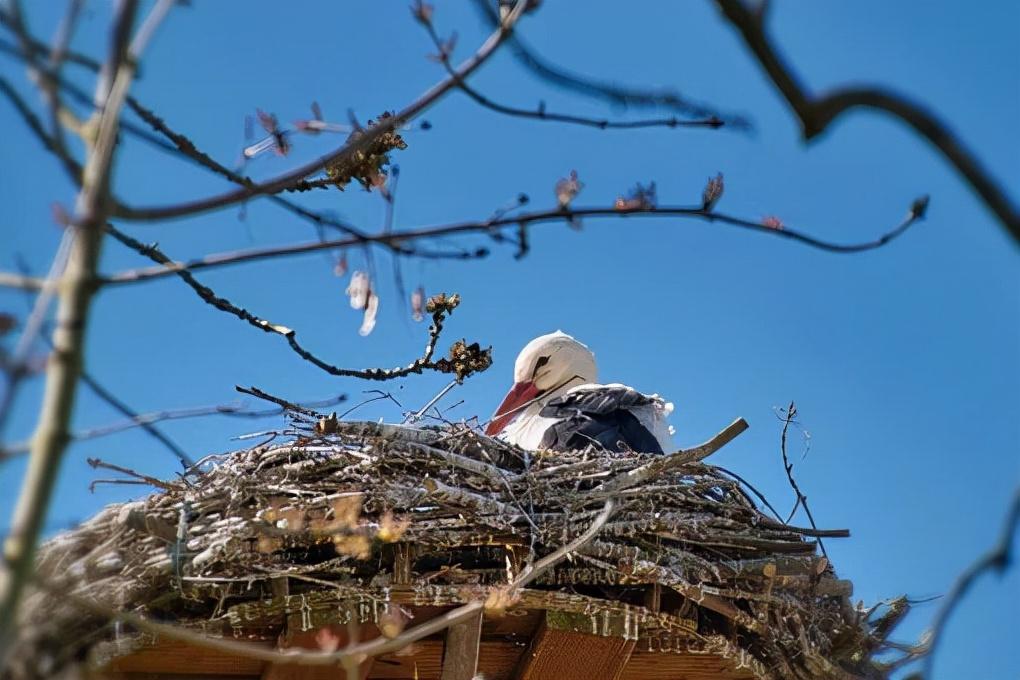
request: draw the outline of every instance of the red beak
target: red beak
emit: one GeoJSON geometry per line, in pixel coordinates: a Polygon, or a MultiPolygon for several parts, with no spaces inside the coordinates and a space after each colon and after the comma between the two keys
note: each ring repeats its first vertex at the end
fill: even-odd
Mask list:
{"type": "Polygon", "coordinates": [[[496,411],[485,431],[488,436],[495,436],[505,428],[519,413],[523,406],[542,393],[531,381],[515,383],[496,411]]]}

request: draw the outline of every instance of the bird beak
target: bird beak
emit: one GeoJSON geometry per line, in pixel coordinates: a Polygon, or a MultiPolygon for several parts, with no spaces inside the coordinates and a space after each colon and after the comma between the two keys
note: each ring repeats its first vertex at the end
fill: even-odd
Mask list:
{"type": "Polygon", "coordinates": [[[524,406],[542,393],[533,382],[516,382],[497,409],[485,431],[488,436],[495,436],[505,428],[519,413],[524,406]]]}

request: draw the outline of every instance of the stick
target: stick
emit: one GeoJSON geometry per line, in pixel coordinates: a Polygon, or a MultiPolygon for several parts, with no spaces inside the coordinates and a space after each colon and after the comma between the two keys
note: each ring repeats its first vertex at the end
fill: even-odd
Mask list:
{"type": "Polygon", "coordinates": [[[715,452],[731,441],[750,426],[743,418],[739,418],[709,440],[702,444],[687,450],[682,450],[670,455],[657,458],[651,462],[613,478],[593,490],[589,495],[598,496],[618,492],[642,483],[678,467],[702,460],[715,452]]]}

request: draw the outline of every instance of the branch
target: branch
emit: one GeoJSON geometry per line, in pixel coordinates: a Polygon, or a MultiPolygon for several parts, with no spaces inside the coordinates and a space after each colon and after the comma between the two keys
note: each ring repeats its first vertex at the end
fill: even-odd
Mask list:
{"type": "Polygon", "coordinates": [[[9,82],[0,75],[0,91],[7,96],[32,132],[41,142],[46,150],[52,154],[60,161],[71,180],[76,185],[80,184],[82,169],[81,165],[67,152],[66,148],[46,132],[40,120],[9,82]]]}
{"type": "MultiPolygon", "coordinates": [[[[257,186],[253,180],[230,169],[199,149],[188,137],[171,129],[162,118],[133,98],[129,98],[127,104],[142,120],[173,143],[171,150],[176,150],[180,155],[242,187],[251,188],[257,186]]],[[[269,200],[304,219],[318,226],[326,226],[338,229],[353,236],[364,237],[364,234],[349,224],[303,207],[286,198],[276,195],[269,195],[269,200]]]]}
{"type": "MultiPolygon", "coordinates": [[[[92,390],[95,395],[114,409],[129,418],[137,418],[139,414],[91,375],[88,371],[82,369],[80,377],[81,381],[92,390]]],[[[183,467],[188,468],[194,464],[189,455],[181,447],[158,428],[148,423],[143,423],[139,425],[150,435],[165,446],[181,463],[183,467]]],[[[52,324],[46,323],[41,335],[52,353],[53,346],[51,338],[52,334],[52,324]]],[[[30,272],[26,263],[20,262],[21,274],[27,276],[30,272]]],[[[3,418],[3,407],[0,405],[0,422],[3,418]]],[[[30,307],[34,305],[30,296],[28,302],[30,307]]]]}
{"type": "MultiPolygon", "coordinates": [[[[106,221],[107,197],[123,102],[134,76],[143,41],[128,47],[129,34],[139,5],[136,1],[123,0],[114,17],[110,55],[96,89],[97,112],[91,118],[97,132],[82,175],[82,187],[77,200],[75,222],[67,228],[75,230],[67,265],[64,272],[53,342],[54,350],[47,372],[46,386],[27,471],[11,524],[11,533],[4,545],[5,568],[0,573],[0,666],[4,665],[12,645],[19,606],[25,586],[33,571],[35,549],[68,440],[68,429],[83,359],[83,348],[103,234],[101,227],[106,221]]],[[[161,0],[150,13],[149,27],[169,8],[173,0],[161,0]]]]}
{"type": "Polygon", "coordinates": [[[845,112],[858,107],[881,111],[900,119],[942,153],[981,198],[1016,242],[1020,244],[1020,213],[1006,192],[990,175],[978,159],[945,124],[923,106],[909,101],[901,95],[878,87],[854,87],[839,89],[821,97],[815,97],[805,88],[766,35],[763,16],[750,9],[744,0],[715,0],[726,19],[737,29],[763,69],[789,104],[801,124],[803,138],[807,141],[814,139],[845,112]]]}
{"type": "MultiPolygon", "coordinates": [[[[324,361],[300,345],[293,329],[263,319],[219,296],[210,288],[202,284],[187,270],[181,269],[174,271],[203,301],[217,309],[232,315],[262,331],[283,336],[293,351],[303,359],[334,376],[359,378],[369,380],[387,380],[421,373],[426,370],[457,374],[459,379],[488,367],[488,350],[482,350],[476,345],[469,346],[462,342],[453,344],[450,359],[432,360],[446,315],[459,304],[459,297],[451,295],[451,300],[444,299],[433,311],[433,323],[429,329],[429,338],[423,355],[406,366],[389,369],[370,368],[361,370],[340,368],[324,361]],[[463,357],[452,356],[464,351],[474,356],[463,357]],[[465,359],[469,365],[463,366],[465,359]]],[[[156,262],[171,266],[173,262],[154,245],[146,245],[108,225],[105,230],[121,243],[156,262]]],[[[430,301],[430,305],[440,297],[436,296],[430,301]]]]}
{"type": "Polygon", "coordinates": [[[56,295],[70,258],[76,245],[76,231],[68,229],[62,236],[46,277],[43,281],[38,294],[32,304],[32,308],[16,346],[10,357],[10,367],[6,389],[0,401],[0,434],[2,434],[12,412],[16,393],[22,380],[26,377],[27,361],[39,334],[45,326],[45,320],[50,308],[52,298],[56,295]]]}
{"type": "Polygon", "coordinates": [[[80,181],[80,167],[78,173],[73,173],[74,163],[67,148],[64,133],[65,125],[81,135],[82,124],[72,111],[63,106],[60,97],[59,85],[60,73],[67,51],[68,45],[79,17],[82,4],[81,0],[69,0],[67,12],[59,27],[52,47],[49,51],[48,63],[44,65],[37,63],[34,47],[23,17],[20,0],[12,0],[9,4],[10,13],[0,13],[0,21],[16,34],[21,50],[22,59],[27,67],[30,78],[42,93],[50,113],[50,139],[53,153],[63,161],[72,179],[77,185],[80,181]]]}
{"type": "MultiPolygon", "coordinates": [[[[695,120],[687,120],[672,116],[665,118],[658,118],[628,121],[620,121],[549,112],[545,111],[544,102],[535,110],[519,108],[498,103],[485,96],[462,80],[458,80],[457,87],[474,101],[485,108],[508,116],[536,119],[545,121],[572,124],[600,129],[634,129],[658,127],[676,128],[680,127],[689,128],[702,127],[716,129],[725,125],[724,121],[714,115],[695,120]]],[[[450,62],[448,49],[438,34],[432,20],[420,20],[438,51],[438,59],[451,76],[458,77],[450,62]]]]}
{"type": "MultiPolygon", "coordinates": [[[[623,86],[615,83],[600,81],[573,73],[547,61],[540,56],[517,35],[512,35],[508,40],[508,47],[519,62],[538,77],[557,86],[587,96],[607,101],[612,105],[625,107],[660,108],[673,110],[683,115],[699,118],[724,120],[726,125],[740,129],[750,129],[750,123],[744,116],[724,114],[706,105],[688,99],[678,91],[671,89],[642,89],[623,86]]],[[[475,6],[489,25],[494,25],[498,18],[489,3],[484,0],[475,0],[475,6]]]]}
{"type": "Polygon", "coordinates": [[[747,429],[749,424],[742,418],[738,418],[709,440],[697,446],[668,455],[656,457],[653,461],[617,476],[594,489],[591,493],[599,495],[619,492],[659,476],[668,471],[702,460],[717,451],[747,429]]]}
{"type": "Polygon", "coordinates": [[[999,539],[993,548],[981,557],[960,574],[947,595],[933,621],[929,636],[927,653],[921,674],[923,678],[931,678],[934,664],[934,653],[943,636],[945,625],[959,604],[979,577],[985,572],[994,571],[1003,574],[1013,562],[1013,537],[1020,525],[1020,487],[1014,492],[999,539]]]}
{"type": "MultiPolygon", "coordinates": [[[[788,524],[796,512],[799,505],[803,507],[816,536],[819,535],[817,526],[807,503],[807,496],[803,494],[792,474],[793,465],[789,461],[786,445],[788,429],[791,423],[795,420],[797,412],[794,402],[791,401],[789,406],[786,410],[784,418],[784,424],[781,436],[781,449],[784,468],[789,482],[796,495],[796,503],[784,524],[788,524]]],[[[824,545],[819,537],[818,544],[823,556],[827,557],[824,545]]]]}
{"type": "Polygon", "coordinates": [[[137,412],[100,383],[87,371],[83,370],[80,377],[83,383],[91,389],[94,394],[123,415],[135,422],[147,433],[166,447],[180,462],[187,469],[194,465],[194,462],[184,449],[161,430],[153,425],[152,421],[146,421],[145,416],[137,412]]]}
{"type": "MultiPolygon", "coordinates": [[[[855,253],[879,248],[892,241],[924,217],[927,198],[915,200],[906,218],[890,231],[871,241],[853,244],[840,244],[822,240],[788,227],[778,229],[753,221],[721,213],[699,206],[674,206],[617,208],[613,207],[570,208],[564,207],[485,220],[464,222],[361,237],[320,241],[214,254],[184,262],[171,262],[159,267],[121,272],[99,280],[102,285],[132,283],[176,274],[182,271],[190,271],[375,243],[402,243],[438,237],[476,233],[492,235],[499,228],[549,223],[571,222],[587,217],[681,217],[721,223],[796,241],[820,250],[837,253],[855,253]]],[[[34,285],[32,281],[11,281],[23,286],[34,285]]]]}
{"type": "Polygon", "coordinates": [[[177,205],[135,208],[124,206],[114,212],[115,216],[130,220],[152,221],[192,215],[226,207],[257,196],[279,193],[328,166],[349,161],[362,151],[369,148],[384,135],[398,128],[424,112],[455,87],[458,81],[465,79],[482,65],[508,37],[527,4],[527,0],[518,0],[514,8],[496,30],[483,44],[475,54],[458,67],[456,79],[451,76],[436,84],[399,112],[380,121],[362,134],[330,153],[271,180],[222,194],[177,205]]]}
{"type": "MultiPolygon", "coordinates": [[[[219,415],[237,418],[249,418],[253,419],[271,417],[285,414],[289,410],[285,408],[271,409],[250,409],[240,404],[234,403],[171,410],[167,409],[146,413],[130,415],[128,419],[105,425],[78,431],[70,434],[70,440],[76,442],[91,440],[139,427],[143,428],[154,423],[172,420],[188,419],[219,415]]],[[[0,447],[0,462],[28,452],[31,446],[31,440],[0,447]]],[[[348,399],[344,394],[329,399],[306,403],[301,403],[301,407],[310,409],[331,407],[348,399]]],[[[186,467],[193,467],[193,461],[186,455],[177,455],[186,467]]]]}
{"type": "MultiPolygon", "coordinates": [[[[62,60],[83,67],[93,72],[97,72],[102,68],[102,64],[87,55],[69,50],[65,50],[62,60]]],[[[29,46],[31,54],[38,57],[45,56],[51,53],[51,48],[43,42],[28,36],[29,46]]],[[[7,12],[0,8],[0,23],[14,30],[12,23],[13,19],[7,12]]]]}

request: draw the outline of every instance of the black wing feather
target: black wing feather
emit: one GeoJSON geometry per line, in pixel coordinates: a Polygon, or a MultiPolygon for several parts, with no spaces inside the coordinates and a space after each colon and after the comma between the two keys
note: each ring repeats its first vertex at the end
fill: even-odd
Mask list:
{"type": "Polygon", "coordinates": [[[541,409],[540,416],[557,419],[544,433],[540,447],[547,450],[566,450],[583,448],[595,442],[609,451],[617,452],[628,450],[649,453],[663,453],[662,449],[657,439],[629,410],[635,407],[653,403],[652,399],[634,390],[624,387],[613,387],[589,390],[579,390],[552,400],[541,409]]]}

